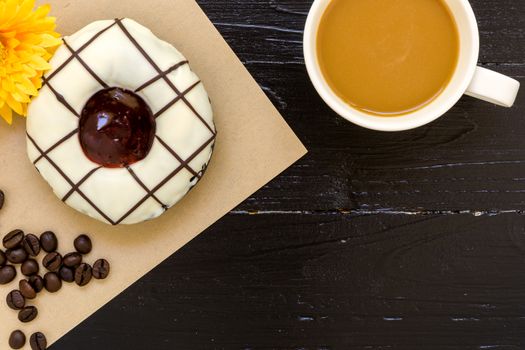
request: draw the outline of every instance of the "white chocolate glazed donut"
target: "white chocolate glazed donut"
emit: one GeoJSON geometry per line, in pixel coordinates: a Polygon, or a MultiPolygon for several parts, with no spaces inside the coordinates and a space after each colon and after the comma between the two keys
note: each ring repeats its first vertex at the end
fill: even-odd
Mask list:
{"type": "MultiPolygon", "coordinates": [[[[171,45],[157,38],[151,31],[130,19],[96,21],[64,40],[64,44],[57,51],[50,63],[53,68],[45,75],[43,88],[29,106],[27,122],[27,144],[29,158],[60,199],[75,209],[94,218],[113,225],[132,224],[155,218],[179,201],[202,178],[212,154],[216,133],[211,105],[207,93],[199,79],[191,70],[184,56],[171,45]],[[140,97],[149,107],[156,125],[148,153],[143,159],[116,168],[96,163],[87,154],[79,134],[80,123],[87,103],[96,93],[113,87],[129,90],[140,97]]],[[[97,133],[108,125],[97,125],[97,133]]]]}

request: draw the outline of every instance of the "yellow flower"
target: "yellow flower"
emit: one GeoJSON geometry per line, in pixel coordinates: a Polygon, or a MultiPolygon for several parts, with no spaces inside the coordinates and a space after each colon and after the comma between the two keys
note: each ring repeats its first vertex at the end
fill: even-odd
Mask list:
{"type": "Polygon", "coordinates": [[[11,125],[13,111],[22,116],[26,116],[28,104],[32,96],[37,96],[38,92],[42,85],[42,77],[45,71],[51,68],[48,62],[57,47],[61,44],[60,35],[54,31],[56,26],[54,17],[48,17],[50,6],[46,5],[35,8],[35,0],[0,0],[0,116],[11,125]]]}

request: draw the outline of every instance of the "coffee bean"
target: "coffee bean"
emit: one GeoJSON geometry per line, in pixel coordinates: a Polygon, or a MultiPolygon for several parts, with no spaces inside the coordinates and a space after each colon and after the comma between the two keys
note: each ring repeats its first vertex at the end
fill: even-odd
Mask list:
{"type": "Polygon", "coordinates": [[[3,191],[1,189],[0,192],[0,210],[2,209],[5,202],[5,195],[3,191]]]}
{"type": "Polygon", "coordinates": [[[44,275],[44,285],[47,291],[51,293],[54,293],[58,291],[62,286],[62,282],[58,275],[54,272],[49,272],[44,275]]]}
{"type": "Polygon", "coordinates": [[[37,293],[41,292],[44,288],[44,282],[43,278],[39,275],[34,275],[29,278],[29,282],[33,288],[37,293]]]}
{"type": "Polygon", "coordinates": [[[16,270],[13,266],[9,265],[3,266],[5,267],[0,268],[0,285],[4,285],[9,283],[15,279],[17,272],[16,274],[16,270]]]}
{"type": "Polygon", "coordinates": [[[47,342],[46,338],[44,334],[40,332],[35,332],[37,333],[32,334],[30,338],[30,345],[32,350],[46,350],[47,348],[47,342]]]}
{"type": "Polygon", "coordinates": [[[15,248],[13,249],[8,249],[6,252],[6,256],[8,261],[14,264],[20,264],[27,260],[28,256],[27,252],[22,248],[15,248]]]}
{"type": "Polygon", "coordinates": [[[107,278],[110,272],[110,266],[109,262],[104,259],[99,259],[94,263],[93,268],[93,277],[96,279],[103,279],[107,278]]]}
{"type": "Polygon", "coordinates": [[[86,235],[85,234],[78,236],[74,241],[74,246],[77,251],[78,252],[82,254],[87,254],[91,252],[92,248],[92,244],[91,239],[86,235]]]}
{"type": "Polygon", "coordinates": [[[32,234],[29,234],[25,236],[23,241],[22,244],[27,253],[31,256],[35,257],[39,254],[41,249],[40,246],[40,242],[38,238],[38,237],[32,234]]]}
{"type": "Polygon", "coordinates": [[[4,266],[6,264],[7,260],[7,258],[4,252],[0,250],[0,267],[4,266]]]}
{"type": "Polygon", "coordinates": [[[73,268],[69,268],[69,267],[64,266],[60,268],[59,273],[60,278],[65,282],[69,282],[68,283],[74,282],[75,278],[75,272],[73,268]]]}
{"type": "Polygon", "coordinates": [[[74,252],[72,253],[70,253],[66,254],[62,260],[64,265],[68,267],[75,267],[79,266],[82,262],[82,255],[78,253],[74,252]]]}
{"type": "Polygon", "coordinates": [[[80,286],[84,286],[88,284],[90,281],[92,277],[92,269],[90,265],[85,263],[83,263],[75,269],[75,283],[80,286]]]}
{"type": "Polygon", "coordinates": [[[51,252],[53,253],[48,253],[44,258],[42,262],[43,266],[50,271],[54,272],[58,271],[58,270],[62,264],[62,257],[59,253],[55,252],[51,252]]]}
{"type": "Polygon", "coordinates": [[[6,298],[6,302],[9,307],[14,310],[21,310],[25,305],[25,298],[21,293],[19,290],[13,290],[8,294],[6,298]]]}
{"type": "Polygon", "coordinates": [[[36,318],[38,314],[38,311],[36,307],[32,306],[27,306],[20,310],[18,314],[18,318],[21,322],[25,323],[30,322],[36,318]]]}
{"type": "Polygon", "coordinates": [[[21,230],[17,229],[8,233],[3,239],[3,244],[6,249],[11,249],[16,248],[20,246],[22,242],[24,237],[24,232],[21,230]]]}
{"type": "Polygon", "coordinates": [[[21,272],[26,276],[31,276],[37,274],[39,271],[39,265],[36,260],[32,259],[28,259],[28,260],[24,262],[21,266],[21,272]]]}
{"type": "Polygon", "coordinates": [[[27,299],[32,299],[36,298],[36,292],[32,286],[28,281],[24,279],[19,281],[19,289],[22,295],[27,299]]]}
{"type": "Polygon", "coordinates": [[[23,348],[26,342],[26,338],[25,334],[21,331],[17,330],[12,332],[9,338],[9,346],[13,349],[19,349],[23,348]]]}
{"type": "Polygon", "coordinates": [[[40,237],[40,243],[41,247],[44,251],[49,253],[52,252],[56,251],[58,247],[58,241],[56,236],[54,233],[50,231],[45,231],[47,232],[42,233],[40,237]]]}

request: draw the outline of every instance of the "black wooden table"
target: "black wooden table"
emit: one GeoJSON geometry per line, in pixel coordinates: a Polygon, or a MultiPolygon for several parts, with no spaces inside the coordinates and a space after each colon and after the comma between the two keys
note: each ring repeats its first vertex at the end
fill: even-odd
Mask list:
{"type": "MultiPolygon", "coordinates": [[[[200,4],[310,151],[308,155],[61,340],[53,350],[182,349],[525,349],[525,123],[525,91],[521,91],[514,109],[504,109],[465,96],[444,118],[416,130],[393,134],[375,132],[359,128],[336,116],[320,99],[307,78],[302,56],[302,29],[312,0],[199,0],[200,4]]],[[[481,64],[525,82],[525,0],[472,0],[481,32],[481,64]]]]}

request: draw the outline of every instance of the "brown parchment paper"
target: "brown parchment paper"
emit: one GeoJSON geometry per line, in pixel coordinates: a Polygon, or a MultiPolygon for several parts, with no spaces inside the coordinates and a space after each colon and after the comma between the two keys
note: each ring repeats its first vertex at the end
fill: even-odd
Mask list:
{"type": "Polygon", "coordinates": [[[0,186],[6,193],[6,204],[0,215],[0,235],[17,227],[38,234],[46,230],[56,231],[60,241],[59,251],[64,254],[73,250],[73,240],[79,233],[86,232],[93,238],[95,250],[84,259],[91,264],[99,257],[105,257],[110,261],[112,269],[109,279],[102,281],[93,280],[86,288],[67,284],[56,294],[42,292],[32,304],[39,308],[39,317],[27,325],[18,321],[16,312],[6,306],[4,296],[16,287],[21,274],[9,285],[0,287],[0,349],[8,349],[7,339],[11,331],[21,328],[28,336],[35,331],[44,331],[50,344],[54,342],[161,262],[305,154],[306,150],[199,7],[194,0],[88,0],[50,0],[53,15],[58,18],[58,31],[65,35],[70,34],[94,20],[130,17],[152,29],[159,37],[172,43],[189,59],[192,67],[204,82],[213,103],[217,127],[219,132],[215,152],[209,169],[204,178],[188,196],[159,219],[138,225],[113,227],[98,222],[80,214],[60,202],[27,159],[25,139],[25,121],[20,118],[10,127],[0,124],[0,186]]]}

